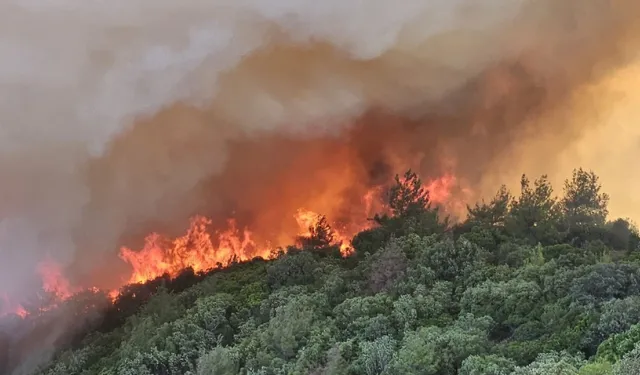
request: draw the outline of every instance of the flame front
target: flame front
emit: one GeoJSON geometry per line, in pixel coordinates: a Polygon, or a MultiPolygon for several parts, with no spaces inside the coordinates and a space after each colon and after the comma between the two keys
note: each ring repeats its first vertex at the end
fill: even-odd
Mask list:
{"type": "Polygon", "coordinates": [[[134,270],[126,283],[141,283],[166,274],[173,278],[181,271],[189,267],[198,272],[226,266],[234,260],[245,261],[257,256],[269,257],[269,250],[258,247],[251,237],[251,233],[247,228],[240,232],[237,228],[234,220],[228,220],[228,230],[216,233],[217,241],[215,246],[209,231],[211,220],[201,216],[196,216],[191,220],[191,224],[186,234],[171,241],[157,233],[153,233],[146,238],[144,248],[140,251],[134,251],[125,247],[121,249],[120,254],[121,259],[130,264],[134,270]]]}
{"type": "Polygon", "coordinates": [[[44,291],[52,294],[57,299],[63,300],[70,297],[79,290],[74,290],[69,281],[65,278],[59,265],[51,260],[48,260],[41,263],[38,268],[38,272],[42,280],[42,287],[44,291]]]}
{"type": "MultiPolygon", "coordinates": [[[[315,212],[300,208],[294,217],[300,228],[299,236],[306,237],[313,236],[312,229],[318,225],[323,216],[315,212]]],[[[352,252],[352,248],[350,244],[352,236],[356,233],[352,233],[349,237],[343,233],[345,229],[340,229],[332,228],[333,242],[340,247],[341,254],[344,256],[348,256],[352,252]]],[[[362,227],[361,229],[366,229],[366,227],[362,227]]]]}
{"type": "MultiPolygon", "coordinates": [[[[295,222],[296,229],[290,232],[274,234],[275,242],[254,240],[254,233],[248,228],[239,228],[236,221],[232,219],[227,220],[225,229],[214,229],[212,220],[203,216],[194,216],[185,234],[173,239],[158,233],[152,233],[147,236],[141,250],[137,251],[127,247],[121,247],[119,254],[120,259],[131,267],[131,273],[121,279],[120,285],[143,283],[165,275],[174,278],[183,270],[191,268],[195,273],[225,267],[236,261],[247,261],[259,256],[268,260],[276,254],[275,248],[296,243],[297,239],[312,236],[314,228],[324,219],[331,230],[333,245],[339,246],[342,255],[347,256],[352,253],[351,240],[355,234],[372,226],[371,217],[376,213],[384,213],[387,209],[382,203],[384,190],[379,186],[367,190],[360,199],[359,209],[350,212],[346,217],[335,212],[335,206],[326,217],[319,212],[300,207],[291,217],[295,222]]],[[[42,290],[51,296],[47,305],[39,307],[39,311],[46,311],[53,308],[60,302],[83,290],[98,290],[92,286],[87,287],[75,286],[64,276],[63,269],[52,260],[45,260],[39,266],[37,271],[42,281],[42,290]]],[[[457,183],[455,176],[449,173],[423,184],[424,188],[429,191],[431,202],[444,207],[449,211],[455,211],[463,202],[453,198],[453,189],[457,183]]],[[[8,296],[0,296],[0,316],[11,313],[24,317],[30,314],[21,304],[12,302],[8,296]]],[[[118,297],[120,289],[116,288],[108,293],[113,301],[118,297]]],[[[326,202],[326,196],[321,201],[326,202]]]]}

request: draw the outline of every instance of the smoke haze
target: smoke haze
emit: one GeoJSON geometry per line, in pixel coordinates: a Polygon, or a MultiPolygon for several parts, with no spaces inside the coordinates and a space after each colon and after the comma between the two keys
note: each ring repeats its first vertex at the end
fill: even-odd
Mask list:
{"type": "Polygon", "coordinates": [[[550,173],[554,179],[566,177],[569,169],[580,165],[596,168],[613,197],[613,214],[637,215],[640,203],[628,204],[640,182],[622,172],[638,152],[637,110],[631,110],[630,99],[621,110],[613,93],[640,96],[637,80],[631,72],[640,42],[640,6],[630,0],[417,0],[394,3],[381,0],[358,1],[246,0],[132,0],[124,2],[30,0],[0,3],[0,229],[0,292],[15,295],[37,286],[36,265],[44,259],[53,259],[78,277],[101,283],[102,273],[111,274],[118,245],[140,240],[150,230],[178,231],[188,224],[187,217],[199,211],[224,219],[230,213],[257,227],[275,224],[304,204],[338,216],[351,192],[375,183],[380,173],[395,173],[397,169],[413,165],[427,176],[452,172],[470,189],[473,199],[493,192],[499,184],[523,172],[550,173]]]}

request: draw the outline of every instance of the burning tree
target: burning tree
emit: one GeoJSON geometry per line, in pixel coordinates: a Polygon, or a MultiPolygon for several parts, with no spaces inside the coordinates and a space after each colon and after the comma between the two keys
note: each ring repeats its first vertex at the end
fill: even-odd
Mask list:
{"type": "Polygon", "coordinates": [[[441,221],[439,217],[439,211],[437,207],[431,207],[430,193],[416,173],[409,169],[401,176],[395,175],[395,184],[388,189],[386,205],[387,212],[375,215],[372,220],[380,226],[369,229],[358,234],[353,240],[353,247],[358,250],[357,253],[372,253],[378,251],[391,237],[399,237],[411,233],[415,233],[421,236],[437,233],[442,233],[448,225],[448,217],[441,221]]]}
{"type": "Polygon", "coordinates": [[[334,231],[328,223],[327,218],[323,215],[319,215],[316,222],[312,225],[308,227],[308,234],[304,235],[298,236],[298,241],[302,248],[313,249],[325,249],[335,245],[335,240],[336,236],[334,231]]]}
{"type": "Polygon", "coordinates": [[[390,188],[388,199],[389,207],[393,215],[398,217],[409,216],[413,214],[418,214],[430,208],[429,191],[425,189],[420,178],[410,168],[401,179],[399,175],[395,175],[395,185],[390,188]]]}
{"type": "Polygon", "coordinates": [[[447,221],[440,223],[438,216],[438,208],[431,208],[430,193],[424,186],[421,180],[416,173],[409,169],[402,178],[398,175],[395,176],[395,184],[389,189],[388,198],[388,206],[392,216],[386,214],[382,215],[376,214],[374,217],[374,221],[386,228],[391,232],[397,235],[401,235],[408,230],[417,230],[423,234],[430,234],[441,230],[447,226],[447,221]]]}

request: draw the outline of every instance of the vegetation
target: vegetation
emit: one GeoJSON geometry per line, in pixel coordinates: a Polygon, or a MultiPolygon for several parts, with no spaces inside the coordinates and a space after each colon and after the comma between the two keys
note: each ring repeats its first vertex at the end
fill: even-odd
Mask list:
{"type": "Polygon", "coordinates": [[[408,172],[390,191],[391,216],[376,216],[376,227],[358,234],[353,240],[354,256],[341,259],[326,220],[298,247],[290,247],[271,262],[258,259],[199,276],[188,270],[176,280],[165,278],[143,285],[133,285],[101,319],[90,321],[63,344],[68,348],[57,353],[54,361],[37,372],[44,375],[143,375],[147,374],[248,375],[302,374],[347,375],[413,374],[422,375],[545,375],[631,375],[640,373],[640,261],[637,256],[640,240],[637,229],[627,220],[608,221],[607,200],[594,173],[578,169],[566,183],[563,196],[557,199],[545,175],[532,182],[523,175],[520,193],[514,196],[503,187],[492,200],[470,207],[467,221],[450,226],[429,203],[429,196],[414,173],[408,172]]]}

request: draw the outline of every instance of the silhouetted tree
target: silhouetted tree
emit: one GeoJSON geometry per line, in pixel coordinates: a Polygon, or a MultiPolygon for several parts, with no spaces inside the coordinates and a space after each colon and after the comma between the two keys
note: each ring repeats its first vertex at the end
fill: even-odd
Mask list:
{"type": "Polygon", "coordinates": [[[598,178],[593,171],[587,172],[581,168],[573,171],[572,180],[566,180],[564,189],[565,193],[564,197],[561,202],[565,217],[570,228],[589,226],[600,226],[604,225],[608,214],[608,208],[609,196],[605,193],[601,192],[601,185],[598,178]]]}
{"type": "Polygon", "coordinates": [[[391,215],[385,214],[381,215],[377,213],[374,217],[374,221],[381,225],[382,234],[386,241],[393,235],[398,236],[402,236],[412,232],[421,235],[429,235],[435,233],[441,233],[448,225],[448,221],[440,222],[437,208],[431,208],[429,197],[429,191],[424,188],[420,179],[413,171],[408,170],[402,178],[398,175],[395,176],[395,184],[389,189],[387,202],[391,215]]]}
{"type": "Polygon", "coordinates": [[[565,197],[558,202],[545,175],[533,183],[523,175],[520,194],[514,198],[503,186],[492,200],[468,207],[470,217],[451,231],[443,231],[436,207],[429,206],[429,195],[413,171],[397,177],[389,195],[387,215],[375,217],[378,224],[354,236],[355,256],[335,260],[328,256],[336,247],[337,236],[322,216],[296,245],[274,249],[271,260],[233,261],[224,268],[195,273],[190,268],[173,278],[168,275],[124,288],[113,304],[104,293],[85,291],[40,314],[23,318],[12,315],[0,317],[0,373],[26,373],[19,367],[45,352],[54,360],[33,375],[139,374],[178,375],[188,374],[336,374],[513,375],[517,374],[626,375],[639,368],[640,308],[640,254],[613,250],[636,249],[640,240],[637,229],[629,220],[620,219],[606,222],[606,195],[602,195],[596,176],[578,169],[565,188],[565,197]],[[109,304],[104,319],[100,312],[109,304]]]}
{"type": "Polygon", "coordinates": [[[316,223],[308,228],[310,234],[306,236],[299,236],[298,241],[304,249],[322,249],[330,247],[334,244],[335,234],[324,215],[320,215],[316,223]]]}
{"type": "Polygon", "coordinates": [[[420,213],[426,210],[430,206],[429,201],[429,192],[422,186],[422,182],[415,172],[409,169],[401,179],[399,175],[395,175],[395,184],[390,188],[389,195],[389,199],[388,203],[393,215],[399,217],[420,213]]]}

